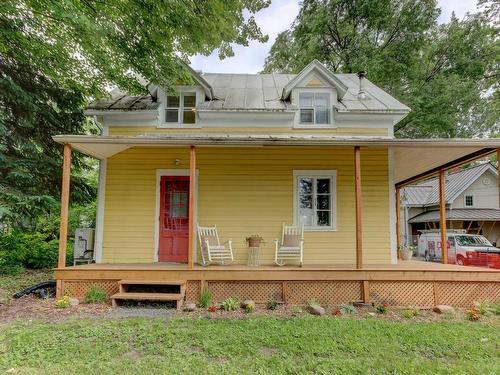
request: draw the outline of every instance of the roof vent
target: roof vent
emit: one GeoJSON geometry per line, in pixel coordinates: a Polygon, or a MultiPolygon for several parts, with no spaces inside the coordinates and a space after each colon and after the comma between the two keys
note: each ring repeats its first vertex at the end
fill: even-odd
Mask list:
{"type": "Polygon", "coordinates": [[[357,96],[359,100],[363,100],[366,99],[367,95],[366,95],[364,78],[366,77],[367,73],[366,71],[361,71],[357,73],[357,74],[359,78],[359,91],[357,96]]]}

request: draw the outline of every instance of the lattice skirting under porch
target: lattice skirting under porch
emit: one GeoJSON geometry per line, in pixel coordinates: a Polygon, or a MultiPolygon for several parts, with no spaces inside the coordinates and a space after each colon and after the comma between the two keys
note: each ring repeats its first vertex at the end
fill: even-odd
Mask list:
{"type": "MultiPolygon", "coordinates": [[[[241,299],[251,299],[258,303],[265,303],[272,299],[284,303],[295,305],[304,305],[309,300],[313,299],[327,306],[331,306],[363,300],[363,281],[356,281],[222,281],[211,281],[189,280],[186,286],[186,301],[198,302],[203,288],[210,290],[213,302],[220,302],[230,297],[241,299]]],[[[500,282],[463,282],[433,281],[366,281],[365,290],[369,292],[369,301],[379,304],[387,304],[391,306],[413,306],[421,308],[431,308],[437,304],[445,304],[457,307],[470,307],[477,301],[500,302],[500,282]]],[[[88,290],[93,286],[104,289],[109,296],[118,292],[118,280],[63,280],[63,294],[83,300],[88,290]]]]}
{"type": "Polygon", "coordinates": [[[87,293],[89,289],[93,287],[97,287],[102,289],[106,291],[108,297],[119,292],[118,280],[77,280],[73,281],[69,280],[70,281],[63,281],[62,289],[63,295],[67,295],[71,297],[77,298],[80,300],[84,300],[87,293]]]}

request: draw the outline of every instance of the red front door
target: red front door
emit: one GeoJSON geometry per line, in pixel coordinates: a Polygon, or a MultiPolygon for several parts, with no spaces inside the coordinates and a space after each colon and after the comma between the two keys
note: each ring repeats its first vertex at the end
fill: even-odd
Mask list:
{"type": "Polygon", "coordinates": [[[188,258],[189,199],[189,176],[162,176],[160,182],[160,219],[159,243],[158,262],[187,262],[188,258]]]}

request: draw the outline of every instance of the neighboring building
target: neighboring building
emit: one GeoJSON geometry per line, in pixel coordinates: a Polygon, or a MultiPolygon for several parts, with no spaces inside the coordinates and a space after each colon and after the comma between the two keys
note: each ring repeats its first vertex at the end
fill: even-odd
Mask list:
{"type": "MultiPolygon", "coordinates": [[[[448,229],[465,229],[467,233],[482,234],[493,243],[498,243],[500,238],[500,220],[498,178],[497,169],[490,163],[482,163],[467,168],[450,171],[446,177],[445,191],[447,226],[448,229]]],[[[418,235],[420,230],[426,230],[439,229],[439,181],[436,177],[420,183],[403,188],[401,192],[401,234],[404,239],[403,243],[410,244],[417,244],[418,235]]]]}

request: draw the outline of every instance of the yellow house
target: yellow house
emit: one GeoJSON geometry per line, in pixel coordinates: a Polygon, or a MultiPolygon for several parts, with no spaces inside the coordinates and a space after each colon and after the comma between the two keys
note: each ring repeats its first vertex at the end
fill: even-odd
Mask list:
{"type": "MultiPolygon", "coordinates": [[[[437,276],[416,266],[398,266],[397,193],[401,186],[495,151],[500,145],[499,140],[403,140],[394,138],[393,126],[406,116],[410,109],[365,78],[365,74],[334,74],[315,60],[298,74],[223,74],[191,72],[194,85],[177,87],[177,93],[166,93],[161,87],[149,86],[149,95],[136,97],[117,92],[112,98],[94,102],[85,112],[103,127],[101,136],[60,135],[53,138],[65,146],[65,168],[69,169],[71,148],[100,159],[100,169],[94,264],[65,268],[63,250],[56,273],[60,294],[64,289],[80,295],[86,284],[100,282],[118,300],[126,294],[128,285],[172,283],[179,286],[182,299],[197,299],[202,289],[209,288],[217,298],[236,294],[261,300],[272,298],[297,303],[316,294],[330,302],[379,299],[385,301],[384,290],[390,290],[389,281],[422,282],[426,304],[432,289],[432,303],[436,302],[434,293],[437,276]],[[216,225],[220,240],[230,240],[231,264],[202,266],[207,238],[197,238],[197,229],[216,225]],[[277,249],[283,247],[283,225],[298,228],[303,235],[302,260],[290,259],[280,268],[276,263],[277,249]],[[258,249],[249,249],[247,238],[258,234],[264,241],[258,249]],[[251,251],[258,253],[252,268],[246,266],[251,251]],[[413,272],[409,280],[401,276],[413,272]]],[[[69,176],[63,178],[62,250],[65,242],[65,213],[69,176]]],[[[499,281],[498,274],[462,272],[476,280],[499,281]]],[[[137,299],[162,298],[149,295],[136,295],[137,299]]]]}

